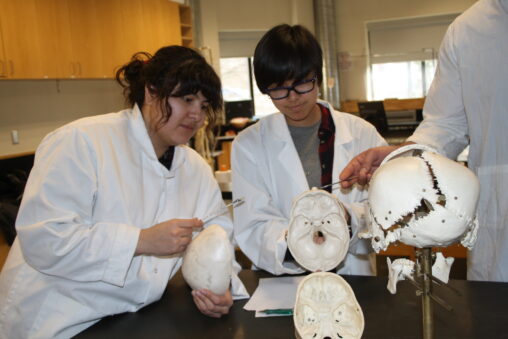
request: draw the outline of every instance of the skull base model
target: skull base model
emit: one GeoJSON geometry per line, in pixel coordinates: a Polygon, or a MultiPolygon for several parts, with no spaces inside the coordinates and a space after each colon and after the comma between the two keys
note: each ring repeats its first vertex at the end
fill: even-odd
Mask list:
{"type": "Polygon", "coordinates": [[[222,295],[227,292],[231,279],[233,267],[234,250],[224,229],[218,225],[211,225],[203,230],[196,238],[191,241],[184,254],[182,268],[182,273],[185,280],[192,289],[207,289],[218,295],[222,295]]]}
{"type": "Polygon", "coordinates": [[[292,204],[290,224],[289,226],[287,240],[289,250],[297,262],[306,269],[313,272],[318,271],[328,271],[338,266],[342,261],[347,253],[350,238],[349,231],[346,220],[346,213],[342,205],[335,196],[323,190],[314,189],[307,191],[296,197],[292,204]]]}
{"type": "Polygon", "coordinates": [[[331,338],[335,339],[346,338],[352,339],[361,338],[364,328],[364,319],[362,311],[350,286],[344,279],[335,273],[324,272],[310,274],[300,282],[297,291],[293,317],[296,330],[296,337],[304,339],[318,339],[331,338]]]}

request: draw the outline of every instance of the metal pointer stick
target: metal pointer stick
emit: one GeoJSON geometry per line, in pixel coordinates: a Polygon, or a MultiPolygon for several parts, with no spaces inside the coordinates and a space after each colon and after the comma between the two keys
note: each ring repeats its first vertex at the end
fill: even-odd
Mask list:
{"type": "Polygon", "coordinates": [[[205,224],[215,218],[225,214],[230,210],[228,209],[230,206],[234,208],[240,205],[245,201],[243,197],[234,200],[230,203],[226,205],[225,206],[222,210],[216,213],[206,217],[202,219],[203,223],[205,224]]]}
{"type": "Polygon", "coordinates": [[[352,177],[345,179],[334,182],[330,184],[329,184],[319,187],[319,189],[322,189],[339,184],[342,182],[349,181],[355,179],[357,179],[357,176],[352,176],[352,177]]]}

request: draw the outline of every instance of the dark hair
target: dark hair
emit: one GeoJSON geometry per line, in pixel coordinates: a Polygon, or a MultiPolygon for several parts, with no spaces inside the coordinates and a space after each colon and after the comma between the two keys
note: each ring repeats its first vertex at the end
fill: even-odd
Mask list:
{"type": "Polygon", "coordinates": [[[145,86],[159,99],[163,113],[160,123],[166,123],[172,114],[171,107],[168,100],[170,96],[180,97],[201,92],[209,103],[206,114],[208,121],[207,129],[212,130],[223,107],[223,100],[221,90],[221,81],[213,69],[199,53],[190,48],[179,46],[168,46],[159,49],[153,56],[145,52],[139,52],[133,55],[130,62],[121,67],[116,73],[116,80],[124,89],[124,94],[128,103],[132,105],[137,104],[141,109],[145,99],[145,86]]]}
{"type": "Polygon", "coordinates": [[[319,86],[321,84],[323,76],[322,71],[322,50],[318,42],[309,30],[300,25],[291,26],[287,24],[282,24],[272,28],[261,38],[256,47],[254,54],[254,72],[258,88],[263,94],[270,84],[282,85],[287,80],[301,81],[312,72],[317,76],[319,86]]]}

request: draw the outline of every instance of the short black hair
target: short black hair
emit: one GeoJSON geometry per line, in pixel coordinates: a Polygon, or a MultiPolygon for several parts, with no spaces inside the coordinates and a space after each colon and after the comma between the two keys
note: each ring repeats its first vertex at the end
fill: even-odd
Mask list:
{"type": "Polygon", "coordinates": [[[322,54],[322,50],[317,40],[309,30],[300,25],[291,26],[287,24],[282,24],[272,28],[261,38],[256,47],[254,54],[254,72],[258,88],[263,94],[270,84],[282,85],[287,80],[301,81],[311,73],[315,73],[319,86],[322,82],[323,75],[322,70],[323,65],[322,54]]]}

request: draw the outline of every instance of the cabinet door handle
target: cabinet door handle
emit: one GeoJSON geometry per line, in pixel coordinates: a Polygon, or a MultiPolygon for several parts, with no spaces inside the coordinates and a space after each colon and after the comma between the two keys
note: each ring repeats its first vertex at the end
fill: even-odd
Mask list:
{"type": "Polygon", "coordinates": [[[0,77],[6,77],[5,70],[5,62],[2,60],[0,60],[0,64],[1,68],[0,73],[0,77]]]}
{"type": "Polygon", "coordinates": [[[14,76],[14,64],[12,60],[9,60],[10,70],[10,75],[13,76],[14,76]]]}
{"type": "Polygon", "coordinates": [[[79,69],[78,73],[81,77],[82,74],[82,72],[81,63],[79,62],[77,62],[78,66],[78,71],[79,69]]]}

